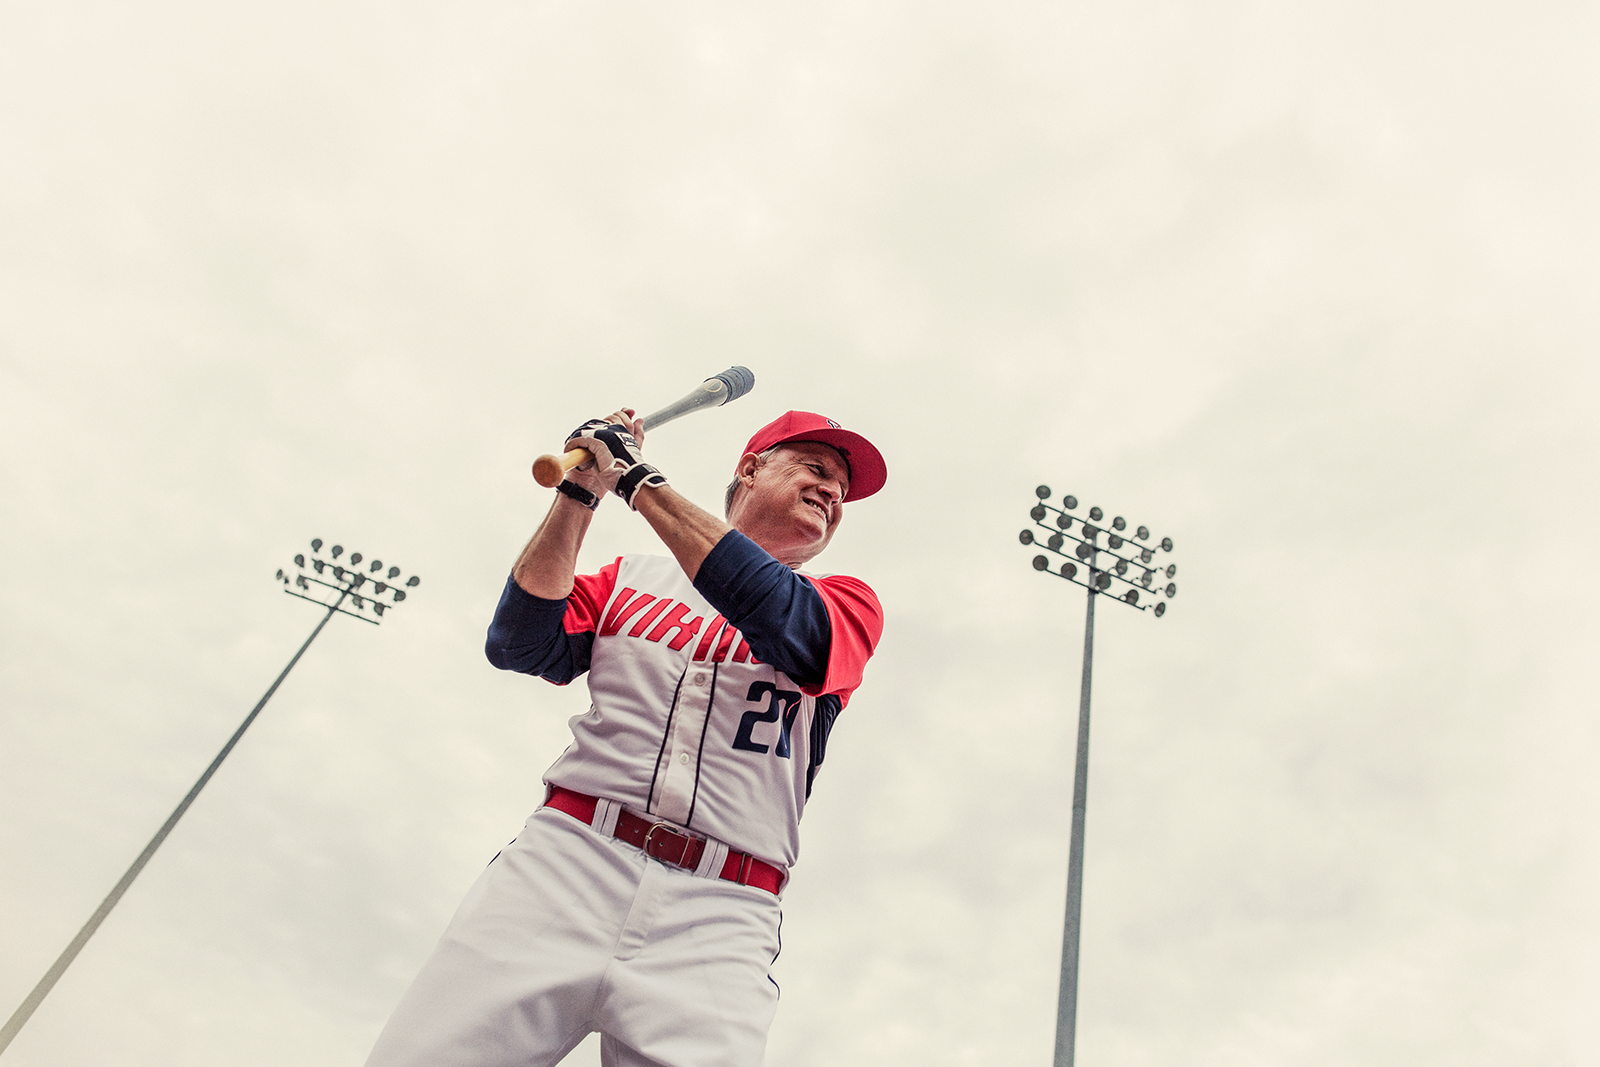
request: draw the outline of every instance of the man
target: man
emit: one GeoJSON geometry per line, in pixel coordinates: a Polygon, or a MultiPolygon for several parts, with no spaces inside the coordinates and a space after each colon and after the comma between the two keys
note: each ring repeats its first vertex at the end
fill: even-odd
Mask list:
{"type": "Polygon", "coordinates": [[[791,411],[755,433],[739,460],[725,502],[726,523],[687,501],[641,456],[642,425],[627,408],[580,427],[566,443],[595,457],[570,475],[513,569],[489,630],[487,654],[493,664],[563,684],[588,671],[592,708],[572,721],[573,742],[546,773],[547,800],[475,884],[381,1036],[368,1067],[541,1067],[558,1062],[589,1033],[599,1031],[605,1067],[753,1067],[761,1062],[779,991],[767,972],[779,949],[780,895],[798,853],[798,823],[824,755],[830,727],[858,684],[882,630],[882,608],[866,584],[845,576],[812,577],[797,570],[827,546],[842,519],[842,506],[874,494],[887,478],[882,456],[866,439],[817,414],[791,411]],[[577,555],[594,510],[609,491],[645,518],[672,556],[623,556],[594,574],[576,575],[577,555]]]}

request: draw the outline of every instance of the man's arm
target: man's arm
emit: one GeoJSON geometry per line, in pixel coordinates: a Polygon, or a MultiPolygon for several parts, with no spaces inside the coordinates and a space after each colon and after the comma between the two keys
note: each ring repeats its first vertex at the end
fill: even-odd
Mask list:
{"type": "Polygon", "coordinates": [[[488,659],[497,668],[538,675],[558,684],[566,684],[587,669],[593,633],[567,633],[568,599],[575,590],[576,556],[592,514],[587,507],[560,494],[517,560],[489,627],[485,649],[488,659]]]}
{"type": "Polygon", "coordinates": [[[520,588],[531,595],[549,600],[562,600],[570,594],[574,586],[578,551],[594,514],[588,508],[564,495],[558,493],[550,510],[519,556],[512,570],[512,577],[520,588]]]}
{"type": "Polygon", "coordinates": [[[700,508],[668,485],[642,492],[637,499],[637,509],[672,553],[691,582],[695,580],[703,563],[711,551],[734,527],[700,508]]]}
{"type": "MultiPolygon", "coordinates": [[[[573,590],[578,552],[593,516],[592,509],[559,492],[549,512],[519,556],[512,570],[512,577],[523,590],[534,596],[552,600],[565,599],[573,590]]],[[[567,479],[602,501],[616,486],[618,471],[599,471],[595,462],[591,460],[567,474],[567,479]]],[[[603,421],[628,427],[638,441],[642,441],[644,432],[642,420],[634,418],[634,409],[622,408],[603,421]]],[[[596,419],[573,433],[567,444],[590,428],[604,424],[596,419]]]]}
{"type": "MultiPolygon", "coordinates": [[[[597,611],[599,607],[588,603],[596,590],[588,588],[576,618],[570,612],[576,581],[577,555],[592,518],[592,508],[559,492],[542,522],[517,559],[488,631],[485,653],[495,667],[538,675],[563,685],[587,669],[593,634],[585,624],[584,607],[597,611]]],[[[617,474],[598,471],[593,461],[569,473],[568,480],[601,501],[616,484],[617,474]]],[[[623,409],[606,420],[627,425],[634,421],[632,410],[623,409]]],[[[605,422],[597,421],[582,427],[572,436],[605,422]]]]}
{"type": "Polygon", "coordinates": [[[841,587],[824,596],[817,585],[799,575],[724,522],[697,507],[668,486],[643,491],[637,499],[638,509],[667,546],[698,590],[742,632],[759,659],[783,670],[814,695],[835,688],[847,691],[859,684],[861,670],[882,632],[881,609],[870,589],[853,579],[829,579],[841,587]],[[834,654],[843,642],[843,658],[834,654]]]}

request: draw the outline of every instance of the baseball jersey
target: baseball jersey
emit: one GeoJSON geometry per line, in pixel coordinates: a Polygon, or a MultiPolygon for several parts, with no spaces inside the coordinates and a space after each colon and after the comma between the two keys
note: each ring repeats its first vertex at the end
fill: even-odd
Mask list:
{"type": "Polygon", "coordinates": [[[587,671],[592,703],[588,712],[571,720],[574,741],[544,775],[547,783],[614,800],[788,868],[798,857],[798,824],[825,754],[830,729],[857,686],[883,629],[882,609],[869,586],[851,576],[805,576],[780,563],[736,530],[713,547],[692,584],[674,558],[644,555],[620,557],[596,574],[579,576],[565,601],[533,597],[509,579],[489,632],[487,652],[493,664],[565,684],[587,671]]]}

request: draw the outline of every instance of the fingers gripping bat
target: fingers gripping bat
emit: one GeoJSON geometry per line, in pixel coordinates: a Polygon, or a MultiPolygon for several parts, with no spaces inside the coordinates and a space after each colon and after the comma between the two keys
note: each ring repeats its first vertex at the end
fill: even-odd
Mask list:
{"type": "MultiPolygon", "coordinates": [[[[743,366],[734,366],[707,379],[694,390],[675,402],[643,418],[643,429],[648,431],[687,414],[704,409],[717,407],[743,396],[752,389],[755,381],[753,373],[743,366]]],[[[575,448],[560,456],[542,454],[533,464],[533,476],[540,486],[552,488],[561,482],[568,471],[591,458],[587,449],[575,448]]]]}

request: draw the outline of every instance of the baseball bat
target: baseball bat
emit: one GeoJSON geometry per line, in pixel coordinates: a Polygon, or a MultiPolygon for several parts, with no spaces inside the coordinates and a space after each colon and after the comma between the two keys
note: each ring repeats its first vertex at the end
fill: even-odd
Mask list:
{"type": "MultiPolygon", "coordinates": [[[[745,395],[753,388],[755,381],[753,373],[743,366],[734,366],[707,379],[698,387],[671,404],[643,418],[643,430],[648,431],[692,412],[720,406],[745,395]]],[[[575,448],[559,456],[549,454],[538,457],[533,464],[533,477],[542,487],[553,488],[563,480],[567,472],[590,458],[590,452],[581,448],[575,448]]]]}

